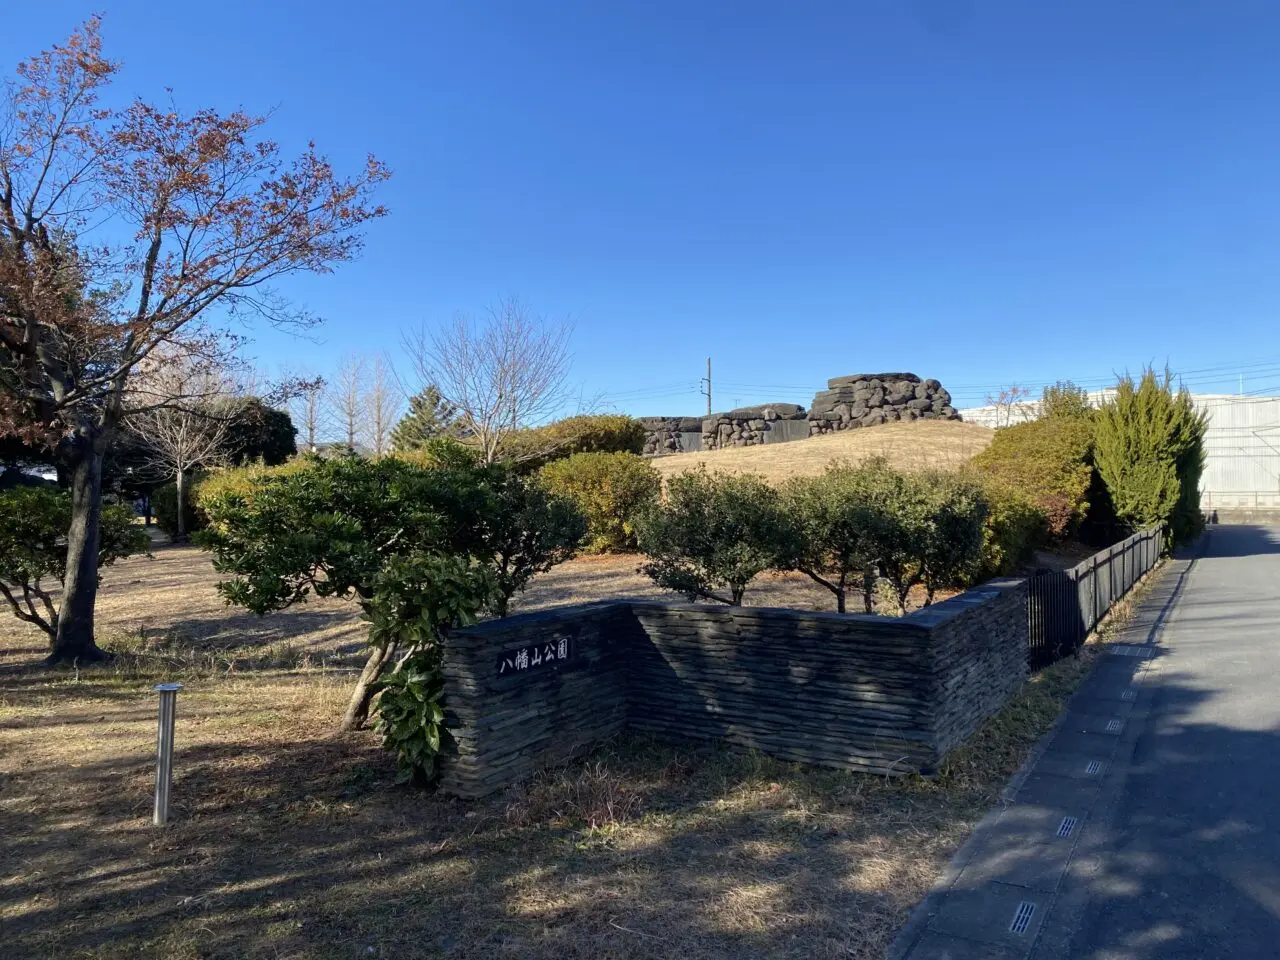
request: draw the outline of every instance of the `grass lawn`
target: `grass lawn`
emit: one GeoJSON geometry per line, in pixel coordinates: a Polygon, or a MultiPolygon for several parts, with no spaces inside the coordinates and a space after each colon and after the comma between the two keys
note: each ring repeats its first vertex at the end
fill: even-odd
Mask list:
{"type": "Polygon", "coordinates": [[[241,624],[182,569],[200,561],[191,551],[161,550],[156,561],[134,561],[111,572],[103,599],[104,636],[121,654],[109,667],[80,672],[33,669],[43,649],[15,620],[0,627],[0,955],[25,958],[125,957],[188,958],[468,957],[603,958],[880,957],[898,927],[1062,706],[1093,652],[1043,672],[931,780],[878,778],[802,767],[709,745],[622,738],[527,785],[484,801],[458,802],[395,785],[393,767],[370,732],[331,738],[350,689],[360,627],[346,606],[318,605],[241,624]],[[173,819],[166,829],[149,826],[155,733],[155,681],[181,680],[173,819]]]}

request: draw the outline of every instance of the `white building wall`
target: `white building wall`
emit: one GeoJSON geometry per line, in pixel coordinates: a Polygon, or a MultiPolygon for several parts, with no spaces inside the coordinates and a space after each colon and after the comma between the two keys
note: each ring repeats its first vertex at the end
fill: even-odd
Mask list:
{"type": "Polygon", "coordinates": [[[1208,421],[1205,441],[1206,465],[1201,484],[1202,507],[1206,509],[1235,508],[1280,508],[1280,397],[1255,397],[1195,395],[1193,399],[1197,407],[1207,413],[1208,421]]]}

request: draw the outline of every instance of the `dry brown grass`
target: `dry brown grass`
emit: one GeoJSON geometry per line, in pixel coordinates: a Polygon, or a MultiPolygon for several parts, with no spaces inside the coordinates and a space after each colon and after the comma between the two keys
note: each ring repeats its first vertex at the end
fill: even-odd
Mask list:
{"type": "Polygon", "coordinates": [[[182,672],[174,821],[162,831],[148,826],[154,722],[151,682],[176,675],[164,665],[150,675],[135,662],[123,677],[110,669],[70,677],[42,672],[6,675],[0,717],[0,818],[0,918],[8,955],[25,957],[301,958],[373,956],[583,958],[878,957],[909,909],[989,804],[1021,752],[1009,747],[1007,761],[950,771],[943,780],[882,780],[791,765],[710,745],[672,745],[635,737],[604,745],[592,755],[485,802],[458,803],[393,785],[393,769],[370,733],[326,739],[340,712],[349,679],[315,669],[240,675],[182,672]]]}
{"type": "Polygon", "coordinates": [[[780,482],[795,476],[814,476],[820,474],[832,460],[860,461],[874,456],[884,456],[901,469],[913,471],[927,469],[956,469],[990,444],[993,431],[984,427],[957,421],[915,421],[835,433],[794,442],[683,454],[655,458],[651,462],[665,477],[706,464],[708,470],[736,473],[756,473],[771,482],[780,482]]]}
{"type": "MultiPolygon", "coordinates": [[[[484,802],[452,801],[394,785],[394,768],[370,732],[331,738],[353,676],[331,652],[350,611],[328,609],[318,627],[305,610],[281,614],[257,633],[254,622],[226,630],[202,614],[209,630],[196,640],[164,638],[144,574],[155,572],[159,590],[184,590],[169,581],[178,566],[139,566],[132,610],[152,618],[146,635],[131,631],[108,642],[122,653],[113,665],[77,673],[32,668],[43,650],[10,621],[0,633],[0,955],[27,958],[256,958],[455,957],[601,958],[880,957],[893,934],[1086,672],[1092,653],[1046,670],[948,762],[938,779],[883,779],[804,767],[719,747],[625,738],[484,802]],[[155,728],[153,682],[181,679],[173,822],[163,830],[149,827],[155,728]]],[[[214,577],[188,588],[197,608],[214,577]]],[[[111,622],[131,624],[121,595],[111,622]]]]}

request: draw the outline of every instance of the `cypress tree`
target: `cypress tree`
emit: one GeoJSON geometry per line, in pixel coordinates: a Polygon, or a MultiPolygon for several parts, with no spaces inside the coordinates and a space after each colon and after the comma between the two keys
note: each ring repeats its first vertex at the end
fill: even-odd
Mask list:
{"type": "Polygon", "coordinates": [[[1201,530],[1198,486],[1203,467],[1203,442],[1206,424],[1204,415],[1197,412],[1186,389],[1174,392],[1169,371],[1161,379],[1148,367],[1137,384],[1127,375],[1118,381],[1115,397],[1102,406],[1097,417],[1094,462],[1109,492],[1118,518],[1132,530],[1160,523],[1171,536],[1172,544],[1185,542],[1201,530]]]}

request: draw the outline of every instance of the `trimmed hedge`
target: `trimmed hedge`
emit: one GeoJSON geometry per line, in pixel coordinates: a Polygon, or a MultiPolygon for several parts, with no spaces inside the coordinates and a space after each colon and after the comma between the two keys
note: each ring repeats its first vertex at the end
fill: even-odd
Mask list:
{"type": "Polygon", "coordinates": [[[630,452],[583,452],[548,464],[540,472],[541,480],[550,492],[573,501],[588,520],[585,549],[591,552],[620,552],[636,549],[636,532],[634,522],[639,512],[655,502],[661,491],[661,475],[642,457],[630,452]]]}

